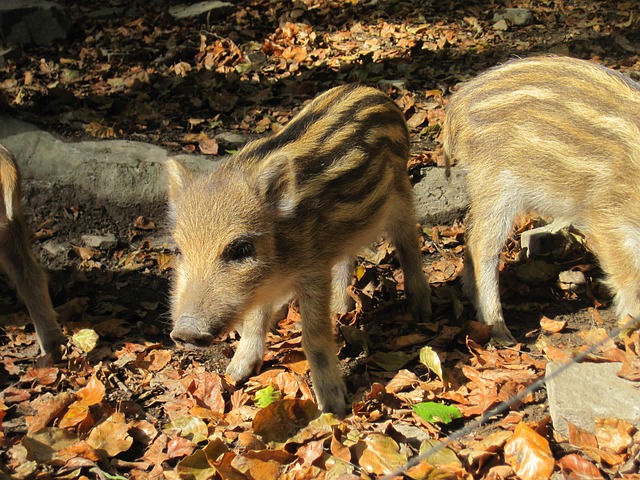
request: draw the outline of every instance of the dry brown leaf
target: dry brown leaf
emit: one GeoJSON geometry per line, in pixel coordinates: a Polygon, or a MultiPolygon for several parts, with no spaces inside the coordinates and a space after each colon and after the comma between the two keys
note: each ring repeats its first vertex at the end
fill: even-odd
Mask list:
{"type": "Polygon", "coordinates": [[[219,150],[219,146],[217,141],[213,138],[208,137],[204,136],[199,139],[198,144],[200,150],[203,154],[208,155],[217,155],[219,150]]]}
{"type": "Polygon", "coordinates": [[[106,139],[111,138],[115,138],[116,136],[115,132],[113,127],[108,127],[99,123],[94,121],[84,126],[85,130],[88,134],[98,138],[106,139]]]}
{"type": "Polygon", "coordinates": [[[204,371],[200,371],[191,375],[189,378],[183,381],[187,386],[187,388],[195,399],[208,407],[216,413],[223,414],[225,410],[225,401],[222,394],[223,393],[222,380],[219,374],[204,371]]]}
{"type": "Polygon", "coordinates": [[[413,115],[407,120],[407,125],[411,128],[417,128],[421,126],[427,119],[427,112],[422,110],[417,112],[413,115]]]}
{"type": "Polygon", "coordinates": [[[558,333],[562,331],[566,327],[567,323],[566,321],[559,321],[551,319],[545,316],[540,319],[540,325],[543,330],[547,332],[554,333],[558,333]]]}
{"type": "Polygon", "coordinates": [[[632,442],[632,434],[635,430],[635,427],[625,420],[595,418],[595,435],[598,442],[598,446],[602,449],[607,449],[618,454],[622,454],[628,449],[632,442]]]}
{"type": "Polygon", "coordinates": [[[384,475],[389,474],[398,468],[406,464],[407,460],[406,455],[400,452],[399,445],[389,436],[379,433],[371,433],[364,439],[365,447],[359,459],[360,466],[368,473],[378,475],[384,475]]]}
{"type": "Polygon", "coordinates": [[[595,435],[575,425],[568,421],[568,430],[569,442],[573,445],[579,448],[598,448],[598,444],[597,439],[595,435]]]}
{"type": "Polygon", "coordinates": [[[297,432],[309,424],[310,421],[316,418],[320,415],[316,405],[311,400],[287,399],[283,399],[272,403],[265,408],[257,412],[252,423],[253,432],[262,437],[263,441],[268,442],[283,442],[287,440],[297,432]]]}
{"type": "Polygon", "coordinates": [[[21,379],[21,381],[26,382],[36,382],[42,385],[51,385],[58,379],[59,369],[55,367],[45,367],[43,368],[33,368],[28,371],[21,379]]]}
{"type": "Polygon", "coordinates": [[[47,426],[53,420],[59,416],[75,399],[75,395],[69,392],[62,392],[54,397],[49,394],[35,398],[31,403],[32,407],[37,414],[33,416],[28,416],[25,418],[29,434],[37,431],[47,426]]]}
{"type": "Polygon", "coordinates": [[[533,430],[526,423],[522,422],[516,428],[513,435],[506,443],[504,449],[505,459],[511,466],[520,479],[525,480],[541,480],[550,478],[555,466],[555,462],[547,440],[533,430]]]}
{"type": "Polygon", "coordinates": [[[590,462],[577,454],[570,454],[563,457],[558,461],[563,473],[568,479],[591,480],[605,480],[598,468],[590,462]]]}
{"type": "Polygon", "coordinates": [[[133,443],[133,438],[128,434],[129,426],[126,422],[124,414],[120,412],[116,412],[104,421],[92,429],[87,440],[87,444],[96,450],[104,450],[108,456],[112,457],[128,450],[133,443]]]}
{"type": "Polygon", "coordinates": [[[152,221],[143,216],[138,216],[134,221],[134,225],[133,223],[134,228],[141,229],[139,230],[149,231],[155,229],[155,223],[152,221]]]}

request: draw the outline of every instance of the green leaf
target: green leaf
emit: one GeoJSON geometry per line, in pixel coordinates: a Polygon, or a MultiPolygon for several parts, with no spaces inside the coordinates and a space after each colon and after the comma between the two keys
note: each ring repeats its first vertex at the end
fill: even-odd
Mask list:
{"type": "Polygon", "coordinates": [[[256,405],[260,408],[265,408],[273,402],[281,399],[282,395],[280,391],[276,390],[270,385],[266,387],[257,391],[255,395],[255,401],[256,405]]]}
{"type": "Polygon", "coordinates": [[[425,346],[419,350],[419,356],[420,362],[426,366],[434,373],[444,382],[441,362],[437,353],[429,346],[425,346]]]}
{"type": "Polygon", "coordinates": [[[453,420],[462,417],[461,412],[454,406],[446,405],[434,402],[423,402],[411,406],[416,414],[426,421],[431,423],[435,423],[439,422],[447,424],[453,420]]]}

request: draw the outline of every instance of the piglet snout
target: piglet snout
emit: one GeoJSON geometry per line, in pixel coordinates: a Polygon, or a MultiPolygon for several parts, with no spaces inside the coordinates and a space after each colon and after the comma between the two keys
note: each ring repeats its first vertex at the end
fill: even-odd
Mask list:
{"type": "Polygon", "coordinates": [[[176,322],[170,336],[176,343],[184,346],[207,347],[213,344],[215,338],[201,323],[196,317],[189,315],[182,315],[176,322]]]}

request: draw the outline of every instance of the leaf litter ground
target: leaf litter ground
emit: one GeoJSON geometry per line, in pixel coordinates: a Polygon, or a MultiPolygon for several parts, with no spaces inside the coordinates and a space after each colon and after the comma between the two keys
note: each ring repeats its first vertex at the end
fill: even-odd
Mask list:
{"type": "MultiPolygon", "coordinates": [[[[9,286],[2,286],[1,398],[0,476],[11,478],[373,478],[388,473],[541,377],[547,359],[564,360],[599,339],[615,325],[597,267],[579,235],[569,231],[547,257],[526,262],[519,247],[519,232],[535,225],[537,218],[524,219],[503,253],[501,276],[506,317],[521,344],[509,349],[487,345],[488,335],[460,291],[464,226],[459,224],[423,229],[423,253],[434,291],[435,322],[416,325],[403,308],[402,281],[391,246],[382,241],[361,256],[350,292],[357,306],[337,321],[341,365],[353,401],[351,414],[343,421],[317,412],[300,343],[299,317],[295,305],[285,309],[269,338],[263,373],[238,386],[223,374],[238,338],[231,332],[211,351],[188,352],[174,348],[168,337],[167,299],[173,253],[162,206],[133,205],[124,209],[96,203],[87,192],[28,186],[25,191],[27,215],[37,240],[34,246],[50,273],[53,296],[70,342],[61,364],[33,363],[38,351],[28,318],[9,286]],[[118,243],[105,249],[86,247],[81,235],[115,233],[118,243]],[[556,286],[560,271],[581,271],[587,282],[578,288],[556,286]],[[431,411],[428,402],[455,408],[463,417],[444,423],[450,412],[431,411]]],[[[160,2],[137,7],[116,1],[106,3],[123,14],[86,16],[104,4],[66,2],[76,26],[69,40],[45,48],[27,47],[4,65],[2,87],[7,107],[15,114],[70,137],[129,138],[157,143],[171,149],[216,155],[228,147],[215,139],[218,133],[232,131],[248,136],[276,130],[289,120],[305,99],[340,82],[357,81],[383,86],[405,111],[415,144],[409,171],[418,178],[423,167],[441,160],[435,141],[450,88],[509,56],[549,51],[594,59],[632,74],[639,60],[629,43],[636,37],[637,21],[626,2],[521,2],[538,20],[529,26],[494,26],[493,11],[511,4],[475,2],[394,2],[393,9],[384,2],[258,2],[239,2],[234,14],[217,22],[171,20],[160,2]]],[[[638,434],[627,423],[602,419],[593,434],[571,427],[568,440],[551,431],[544,389],[406,473],[411,478],[544,478],[554,471],[572,478],[601,478],[637,474],[638,434]]],[[[627,377],[637,379],[638,335],[629,333],[623,341],[609,343],[592,357],[598,361],[627,360],[627,377]]]]}

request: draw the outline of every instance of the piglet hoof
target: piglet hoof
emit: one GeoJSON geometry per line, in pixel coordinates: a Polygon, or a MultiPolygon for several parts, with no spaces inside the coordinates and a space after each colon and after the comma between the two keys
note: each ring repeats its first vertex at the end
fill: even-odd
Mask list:
{"type": "Polygon", "coordinates": [[[348,403],[347,404],[348,398],[346,386],[340,378],[339,381],[333,385],[323,385],[325,386],[314,385],[318,402],[319,409],[325,413],[332,413],[339,418],[343,418],[346,416],[348,403]]]}
{"type": "Polygon", "coordinates": [[[516,344],[517,342],[513,336],[504,322],[500,322],[493,325],[491,333],[493,341],[497,344],[501,346],[511,346],[516,344]]]}
{"type": "Polygon", "coordinates": [[[429,298],[423,299],[410,300],[409,305],[412,317],[416,322],[421,323],[428,322],[432,316],[431,303],[429,298]]]}
{"type": "Polygon", "coordinates": [[[236,354],[231,361],[226,370],[226,373],[235,381],[239,383],[244,383],[252,376],[259,373],[263,362],[261,358],[259,359],[248,360],[244,358],[239,358],[236,354]]]}
{"type": "Polygon", "coordinates": [[[66,350],[67,339],[64,335],[61,330],[57,330],[46,335],[47,339],[42,343],[41,350],[41,354],[37,363],[48,364],[53,364],[61,360],[66,350]]]}

